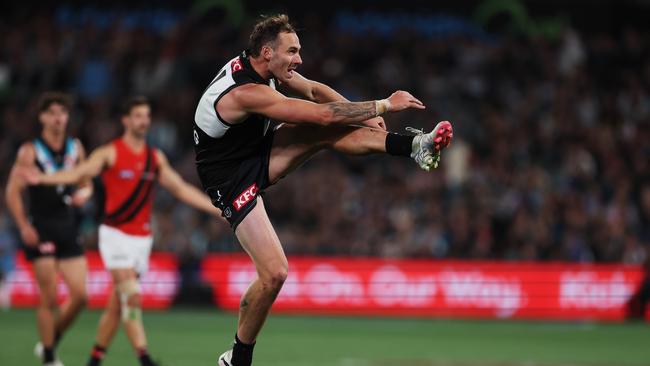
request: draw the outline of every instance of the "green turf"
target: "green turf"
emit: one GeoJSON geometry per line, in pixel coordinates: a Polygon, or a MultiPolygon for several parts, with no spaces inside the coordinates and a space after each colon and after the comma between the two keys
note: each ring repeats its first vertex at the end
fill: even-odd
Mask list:
{"type": "MultiPolygon", "coordinates": [[[[650,326],[646,324],[600,324],[499,321],[466,321],[454,320],[314,317],[293,317],[275,315],[269,320],[256,349],[255,366],[284,366],[312,365],[319,366],[376,366],[387,365],[437,366],[460,365],[464,366],[503,365],[531,366],[608,365],[614,366],[635,365],[650,365],[650,326]]],[[[216,366],[216,356],[227,348],[233,336],[236,319],[232,314],[203,309],[145,313],[145,320],[152,355],[163,362],[163,366],[216,366]]],[[[25,310],[13,310],[0,313],[0,366],[39,365],[31,353],[37,337],[34,312],[25,310]]],[[[67,366],[83,365],[94,340],[94,331],[99,314],[96,310],[84,313],[63,340],[58,354],[67,366]]],[[[104,366],[138,365],[121,330],[106,357],[104,366]]]]}

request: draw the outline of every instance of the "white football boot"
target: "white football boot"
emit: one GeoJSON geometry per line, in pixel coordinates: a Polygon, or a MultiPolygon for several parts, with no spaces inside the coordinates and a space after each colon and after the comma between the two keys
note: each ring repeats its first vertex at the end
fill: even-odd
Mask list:
{"type": "Polygon", "coordinates": [[[232,349],[225,352],[219,357],[218,362],[218,366],[233,366],[232,361],[232,349]]]}
{"type": "Polygon", "coordinates": [[[62,362],[61,361],[57,359],[55,361],[43,364],[43,366],[64,366],[62,362]]]}
{"type": "Polygon", "coordinates": [[[451,123],[447,121],[443,121],[438,123],[432,131],[426,134],[422,131],[410,127],[406,127],[407,131],[417,133],[413,140],[411,156],[420,167],[425,171],[429,171],[438,167],[440,160],[440,151],[450,145],[453,135],[453,129],[451,123]]]}

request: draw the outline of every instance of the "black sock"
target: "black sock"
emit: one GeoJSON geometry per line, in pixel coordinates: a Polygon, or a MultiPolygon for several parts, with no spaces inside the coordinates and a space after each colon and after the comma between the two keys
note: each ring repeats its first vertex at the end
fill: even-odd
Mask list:
{"type": "Polygon", "coordinates": [[[232,360],[232,366],[250,366],[252,363],[253,350],[256,343],[246,344],[241,341],[235,333],[235,342],[233,347],[232,360]]]}
{"type": "Polygon", "coordinates": [[[62,335],[61,331],[57,330],[55,333],[54,345],[57,346],[59,343],[62,337],[62,335]]]}
{"type": "Polygon", "coordinates": [[[91,356],[87,364],[87,366],[99,366],[104,357],[107,349],[97,344],[95,344],[91,352],[91,356]]]}
{"type": "Polygon", "coordinates": [[[55,354],[54,349],[53,347],[44,347],[43,352],[43,362],[46,363],[50,362],[54,362],[55,358],[55,354]]]}
{"type": "Polygon", "coordinates": [[[140,363],[141,366],[154,366],[156,365],[151,358],[146,348],[142,348],[137,350],[140,363]]]}
{"type": "Polygon", "coordinates": [[[385,145],[387,153],[391,155],[402,156],[410,157],[412,150],[412,143],[415,136],[410,136],[393,133],[388,133],[386,139],[385,145]]]}

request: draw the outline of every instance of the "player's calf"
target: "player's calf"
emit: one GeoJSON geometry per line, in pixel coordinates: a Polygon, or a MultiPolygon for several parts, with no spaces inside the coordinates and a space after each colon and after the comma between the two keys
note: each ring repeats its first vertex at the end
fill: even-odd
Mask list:
{"type": "MultiPolygon", "coordinates": [[[[136,279],[131,278],[120,282],[117,287],[119,297],[121,318],[122,322],[128,326],[128,324],[137,324],[136,327],[142,327],[141,293],[140,286],[136,279]]],[[[142,338],[133,345],[134,346],[141,366],[157,366],[149,354],[146,345],[144,345],[144,333],[141,333],[142,338]]]]}

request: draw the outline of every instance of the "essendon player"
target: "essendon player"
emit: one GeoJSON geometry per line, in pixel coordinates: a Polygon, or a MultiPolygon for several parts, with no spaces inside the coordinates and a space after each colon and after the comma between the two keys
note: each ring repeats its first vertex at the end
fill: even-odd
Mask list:
{"type": "Polygon", "coordinates": [[[255,26],[250,36],[249,49],[225,64],[204,92],[196,108],[194,132],[197,169],[203,186],[233,228],[240,242],[255,264],[258,276],[242,297],[234,346],[218,358],[219,366],[251,366],[254,344],[270,309],[287,276],[288,264],[280,242],[266,213],[259,193],[295,169],[320,150],[329,149],[356,155],[379,153],[410,157],[422,168],[428,171],[437,167],[441,150],[451,142],[453,126],[447,121],[439,122],[429,134],[420,132],[415,136],[386,133],[382,114],[411,108],[424,109],[424,105],[406,91],[397,91],[387,99],[352,103],[326,85],[302,77],[295,70],[302,63],[299,39],[285,14],[262,19],[255,26]],[[286,97],[283,93],[303,98],[286,97]]]}
{"type": "Polygon", "coordinates": [[[61,365],[55,354],[55,348],[63,333],[84,307],[86,302],[85,284],[87,269],[82,248],[77,238],[78,228],[76,206],[81,206],[92,193],[92,186],[86,182],[82,186],[62,185],[56,187],[26,186],[24,179],[17,173],[21,169],[36,169],[45,174],[71,169],[85,158],[85,153],[80,141],[65,134],[71,105],[70,99],[67,95],[55,92],[48,92],[41,96],[38,108],[38,119],[42,126],[40,136],[22,144],[7,184],[6,197],[8,207],[14,218],[20,232],[26,258],[32,263],[36,281],[39,289],[39,303],[37,311],[37,318],[40,340],[35,349],[35,354],[40,357],[45,365],[61,365]],[[57,272],[60,272],[70,295],[59,311],[57,300],[57,272]],[[25,209],[22,199],[22,194],[26,190],[29,197],[29,209],[25,209]]]}
{"type": "Polygon", "coordinates": [[[31,184],[53,184],[70,183],[100,175],[104,188],[104,218],[99,230],[99,248],[104,265],[110,270],[114,284],[114,289],[99,323],[96,340],[87,365],[99,365],[121,321],[124,325],[127,335],[143,366],[155,365],[147,352],[147,344],[141,316],[139,276],[147,270],[152,243],[150,216],[154,183],[159,183],[181,201],[216,216],[220,216],[220,212],[201,191],[184,181],[170,165],[161,151],[147,145],[145,139],[150,123],[150,106],[146,99],[140,97],[129,100],[124,107],[121,119],[125,129],[123,136],[94,150],[86,161],[75,169],[59,174],[49,175],[35,174],[33,170],[26,174],[31,184]]]}

